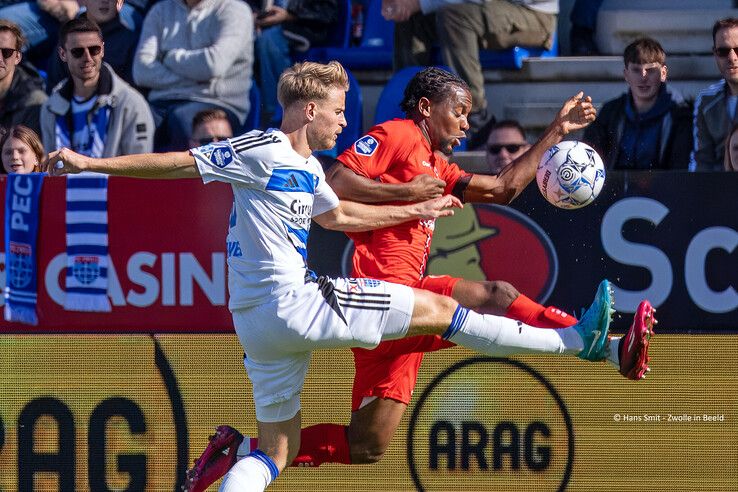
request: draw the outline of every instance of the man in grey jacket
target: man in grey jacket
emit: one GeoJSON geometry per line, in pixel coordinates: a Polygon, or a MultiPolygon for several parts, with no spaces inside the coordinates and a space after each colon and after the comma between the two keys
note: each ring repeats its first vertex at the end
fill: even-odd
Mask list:
{"type": "Polygon", "coordinates": [[[162,0],[152,7],[145,19],[133,67],[133,76],[137,85],[151,89],[148,96],[157,125],[156,146],[162,150],[187,150],[193,116],[204,109],[219,108],[226,111],[235,133],[239,133],[249,111],[249,91],[252,81],[253,45],[253,14],[247,3],[241,0],[162,0]]]}
{"type": "Polygon", "coordinates": [[[395,28],[395,70],[410,65],[431,65],[431,45],[437,41],[440,45],[444,62],[463,79],[467,82],[471,90],[473,111],[469,116],[469,146],[473,148],[483,143],[478,134],[489,118],[484,88],[484,79],[479,57],[480,48],[496,50],[519,46],[552,48],[559,7],[559,0],[382,0],[383,15],[386,19],[403,23],[395,28]],[[435,20],[429,15],[435,12],[435,20]]]}
{"type": "Polygon", "coordinates": [[[694,110],[694,141],[689,166],[689,171],[722,170],[726,138],[732,126],[738,123],[738,112],[736,108],[738,97],[738,18],[726,18],[717,21],[713,27],[713,53],[718,68],[724,78],[700,92],[696,98],[694,110]]]}
{"type": "Polygon", "coordinates": [[[154,127],[152,114],[144,97],[119,77],[110,66],[102,62],[104,51],[103,39],[99,26],[93,21],[85,17],[80,17],[67,22],[60,30],[59,58],[67,65],[70,76],[58,84],[42,107],[40,115],[42,138],[45,149],[50,152],[66,146],[79,153],[93,157],[109,157],[127,154],[152,152],[154,127]]]}

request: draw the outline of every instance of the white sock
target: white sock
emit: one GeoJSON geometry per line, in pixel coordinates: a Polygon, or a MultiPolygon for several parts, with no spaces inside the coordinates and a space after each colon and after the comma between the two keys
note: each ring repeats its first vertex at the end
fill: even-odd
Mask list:
{"type": "Polygon", "coordinates": [[[623,337],[611,337],[609,344],[609,348],[607,357],[607,361],[617,369],[620,370],[619,351],[620,343],[623,337]]]}
{"type": "Polygon", "coordinates": [[[583,340],[575,328],[571,327],[559,329],[545,329],[533,327],[512,319],[491,315],[483,315],[459,306],[455,313],[451,324],[445,334],[444,338],[488,356],[504,356],[516,354],[545,353],[568,354],[577,355],[583,348],[583,340]]]}
{"type": "Polygon", "coordinates": [[[218,492],[263,492],[270,483],[275,479],[278,474],[277,468],[269,457],[260,451],[256,450],[251,455],[247,456],[236,463],[229,471],[224,478],[218,492]]]}

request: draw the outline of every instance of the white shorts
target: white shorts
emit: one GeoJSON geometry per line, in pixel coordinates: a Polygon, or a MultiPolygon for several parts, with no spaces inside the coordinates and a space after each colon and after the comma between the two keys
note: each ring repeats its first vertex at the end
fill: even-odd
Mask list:
{"type": "Polygon", "coordinates": [[[411,287],[375,280],[320,277],[265,304],[232,312],[235,329],[246,354],[244,363],[252,384],[257,419],[262,422],[277,422],[289,420],[300,410],[299,397],[309,365],[311,351],[318,349],[350,347],[375,348],[381,341],[403,338],[408,330],[414,305],[414,294],[411,287]]]}

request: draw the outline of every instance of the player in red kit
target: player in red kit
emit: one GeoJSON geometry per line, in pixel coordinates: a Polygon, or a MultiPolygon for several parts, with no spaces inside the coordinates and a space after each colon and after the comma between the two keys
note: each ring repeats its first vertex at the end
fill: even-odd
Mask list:
{"type": "MultiPolygon", "coordinates": [[[[465,83],[454,75],[436,68],[428,68],[418,73],[408,85],[402,105],[408,117],[377,125],[341,155],[326,175],[329,183],[341,198],[368,203],[406,203],[451,193],[466,202],[506,204],[516,197],[534,177],[537,165],[546,149],[562,140],[569,133],[583,128],[596,118],[591,99],[580,94],[565,102],[560,112],[535,145],[495,176],[468,174],[439,154],[450,154],[469,128],[466,118],[471,109],[471,96],[465,83]]],[[[382,343],[373,350],[353,349],[356,369],[352,398],[352,418],[349,426],[321,424],[303,429],[300,453],[293,464],[317,466],[324,462],[353,463],[370,463],[378,461],[386,449],[410,401],[423,353],[454,345],[437,336],[422,336],[382,343]]],[[[544,307],[521,294],[510,283],[498,281],[473,281],[447,276],[425,276],[435,221],[413,221],[380,230],[350,234],[355,244],[352,276],[392,281],[453,297],[462,305],[478,312],[501,315],[540,327],[565,327],[577,323],[575,318],[553,307],[544,307]]],[[[240,455],[245,455],[256,445],[253,439],[243,439],[235,429],[221,425],[205,451],[188,475],[191,490],[198,491],[224,474],[240,455]]],[[[629,379],[640,379],[647,369],[647,348],[653,320],[651,305],[644,300],[626,337],[612,339],[608,359],[629,379]]]]}

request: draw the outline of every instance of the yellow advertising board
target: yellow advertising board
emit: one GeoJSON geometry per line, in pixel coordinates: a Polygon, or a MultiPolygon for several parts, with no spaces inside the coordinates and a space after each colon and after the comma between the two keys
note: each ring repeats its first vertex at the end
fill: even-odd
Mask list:
{"type": "MultiPolygon", "coordinates": [[[[424,361],[414,399],[387,454],[377,465],[324,465],[317,469],[289,468],[269,489],[276,491],[498,491],[738,491],[738,335],[660,335],[654,339],[651,352],[653,372],[643,382],[626,381],[605,365],[548,356],[507,359],[482,358],[459,348],[429,354],[424,361]]],[[[0,487],[1,491],[110,490],[173,491],[186,466],[201,452],[215,424],[229,423],[248,435],[255,434],[254,413],[237,338],[230,335],[72,335],[58,336],[0,336],[0,487]]],[[[303,421],[307,425],[323,422],[348,423],[353,369],[350,351],[316,352],[303,395],[303,421]]]]}

